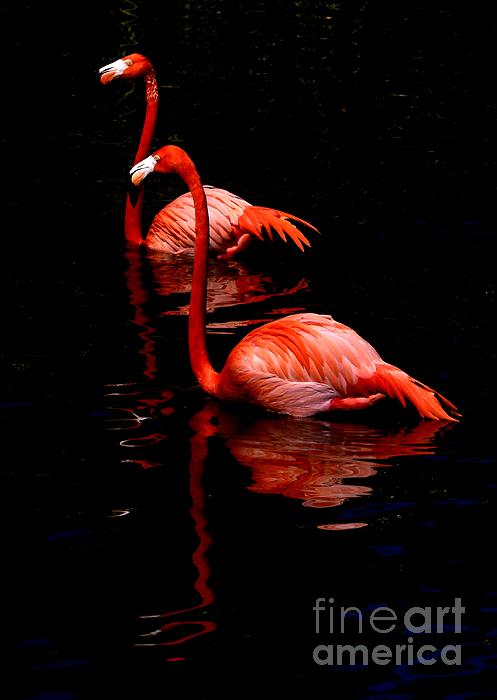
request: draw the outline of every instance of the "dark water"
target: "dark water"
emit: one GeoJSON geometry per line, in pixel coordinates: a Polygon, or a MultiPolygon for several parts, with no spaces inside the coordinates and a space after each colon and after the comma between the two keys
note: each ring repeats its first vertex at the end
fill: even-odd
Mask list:
{"type": "MultiPolygon", "coordinates": [[[[4,143],[3,318],[0,410],[3,429],[1,469],[3,659],[14,680],[2,698],[249,698],[265,690],[288,696],[388,699],[496,697],[497,586],[493,538],[496,491],[493,406],[495,346],[489,335],[495,316],[495,84],[492,65],[496,28],[487,2],[460,11],[451,7],[362,3],[208,3],[88,3],[79,16],[68,9],[60,30],[44,8],[23,4],[1,10],[9,35],[4,143]],[[220,367],[232,346],[254,325],[300,309],[331,314],[369,339],[384,357],[447,395],[463,412],[459,425],[419,422],[412,413],[386,403],[360,415],[295,421],[209,400],[192,379],[186,344],[190,263],[126,251],[122,230],[123,196],[142,115],[141,86],[97,84],[97,67],[136,49],[148,53],[157,65],[162,98],[156,146],[173,140],[189,150],[206,182],[230,189],[252,202],[286,209],[315,223],[322,232],[305,255],[280,243],[257,245],[242,261],[212,263],[208,323],[213,362],[220,367]],[[317,665],[312,656],[317,645],[407,646],[399,663],[317,665]],[[448,611],[441,629],[413,635],[403,623],[404,612],[419,605],[436,617],[436,607],[453,607],[457,598],[464,607],[460,632],[453,612],[448,611]],[[350,617],[343,633],[328,634],[328,601],[317,633],[314,607],[318,598],[362,611],[363,633],[350,617]],[[393,609],[400,622],[389,634],[376,633],[367,620],[379,606],[393,609]],[[435,664],[409,663],[409,653],[425,644],[433,645],[435,664]],[[444,664],[441,649],[460,644],[460,664],[444,664]]],[[[178,181],[158,178],[147,187],[147,220],[164,201],[182,191],[178,181]]]]}

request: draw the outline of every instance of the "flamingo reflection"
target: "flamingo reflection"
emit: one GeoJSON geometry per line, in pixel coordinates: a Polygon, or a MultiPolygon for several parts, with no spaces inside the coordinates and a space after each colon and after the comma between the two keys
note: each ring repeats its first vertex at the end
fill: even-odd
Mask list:
{"type": "Polygon", "coordinates": [[[143,359],[142,373],[144,381],[130,381],[107,384],[106,396],[111,404],[106,407],[110,415],[106,421],[106,430],[119,431],[135,431],[132,437],[127,436],[121,439],[119,444],[123,447],[133,449],[122,462],[134,462],[145,469],[159,466],[161,462],[150,458],[151,448],[167,439],[166,435],[149,427],[155,425],[158,415],[170,415],[174,410],[170,402],[174,395],[172,391],[157,384],[157,364],[156,337],[157,329],[148,313],[149,294],[143,282],[144,273],[143,258],[135,251],[128,250],[125,254],[126,263],[125,278],[133,314],[131,321],[137,329],[140,342],[138,353],[143,359]],[[148,456],[142,456],[145,450],[148,456]]]}
{"type": "MultiPolygon", "coordinates": [[[[344,483],[347,479],[366,479],[376,474],[378,468],[390,466],[395,457],[436,454],[436,438],[450,422],[423,422],[408,428],[386,430],[365,425],[336,423],[311,419],[296,422],[283,416],[250,418],[209,399],[205,406],[189,421],[192,431],[189,471],[190,481],[191,513],[198,541],[192,560],[198,573],[194,588],[199,602],[189,607],[141,617],[161,621],[157,628],[142,635],[140,646],[170,646],[182,644],[216,629],[218,625],[211,619],[199,615],[208,615],[208,609],[216,599],[209,583],[211,571],[207,552],[212,542],[205,512],[206,503],[203,478],[209,447],[208,439],[214,436],[219,437],[240,464],[250,469],[252,482],[248,488],[255,493],[279,495],[302,501],[304,506],[311,508],[329,508],[343,505],[348,499],[365,496],[373,492],[370,486],[344,483]],[[175,627],[184,630],[180,637],[168,638],[175,627]]],[[[361,527],[366,523],[319,524],[320,529],[339,530],[361,527]]]]}
{"type": "MultiPolygon", "coordinates": [[[[343,480],[368,478],[377,473],[378,468],[391,466],[393,459],[399,457],[436,454],[436,438],[452,424],[447,422],[423,422],[411,427],[390,430],[359,424],[310,419],[296,422],[285,416],[264,416],[250,421],[238,419],[235,413],[229,412],[216,402],[210,401],[194,421],[197,429],[211,435],[213,422],[217,425],[217,434],[226,439],[226,445],[235,459],[250,470],[252,483],[248,488],[255,493],[281,495],[302,501],[303,505],[310,508],[327,508],[339,506],[349,499],[371,494],[371,487],[360,484],[345,484],[343,480]]],[[[337,523],[336,526],[325,524],[318,526],[324,529],[347,529],[364,526],[366,523],[337,523]]]]}
{"type": "MultiPolygon", "coordinates": [[[[209,579],[211,572],[207,552],[212,540],[207,528],[207,519],[205,513],[205,492],[203,486],[203,478],[204,468],[208,452],[207,440],[214,430],[211,425],[211,430],[194,431],[190,441],[191,455],[190,453],[189,476],[191,507],[190,511],[198,541],[198,545],[192,555],[192,562],[197,573],[194,589],[201,602],[189,607],[152,615],[141,615],[142,619],[162,619],[177,618],[160,625],[158,629],[140,635],[145,640],[136,646],[175,646],[186,642],[217,629],[217,624],[211,620],[197,617],[191,618],[191,613],[207,612],[206,608],[214,602],[214,594],[209,584],[209,579]],[[186,629],[180,636],[170,639],[163,639],[174,628],[186,629]]],[[[195,421],[192,421],[191,426],[195,429],[195,421]]],[[[179,658],[169,660],[183,660],[179,658]]]]}
{"type": "MultiPolygon", "coordinates": [[[[287,297],[308,290],[309,286],[307,279],[299,277],[294,283],[279,288],[270,275],[252,270],[245,264],[234,260],[228,261],[215,259],[211,264],[211,275],[208,281],[207,294],[207,312],[211,313],[222,308],[237,307],[282,297],[287,297]]],[[[162,316],[189,315],[189,300],[193,270],[193,257],[181,258],[161,255],[147,250],[146,258],[151,270],[154,288],[157,295],[168,298],[169,305],[159,314],[162,316]]],[[[207,326],[209,330],[226,329],[256,324],[268,319],[247,319],[221,323],[211,323],[207,326]]],[[[285,308],[271,310],[271,316],[285,315],[290,312],[303,310],[302,306],[285,306],[285,308]]],[[[130,250],[126,253],[131,268],[134,264],[133,259],[139,252],[130,250]]]]}

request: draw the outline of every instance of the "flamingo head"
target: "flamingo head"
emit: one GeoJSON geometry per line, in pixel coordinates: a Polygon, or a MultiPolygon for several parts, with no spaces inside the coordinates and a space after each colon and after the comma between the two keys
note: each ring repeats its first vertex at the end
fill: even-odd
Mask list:
{"type": "Polygon", "coordinates": [[[133,53],[106,65],[102,66],[99,70],[99,74],[101,83],[105,84],[117,78],[136,79],[144,76],[153,71],[153,67],[149,60],[141,54],[133,53]]]}
{"type": "Polygon", "coordinates": [[[151,155],[146,158],[140,161],[134,165],[130,171],[131,178],[132,182],[135,186],[139,186],[148,175],[153,172],[156,166],[159,159],[155,155],[151,155]]]}
{"type": "Polygon", "coordinates": [[[185,156],[188,158],[182,149],[173,145],[168,145],[159,149],[146,158],[134,165],[130,172],[132,183],[137,186],[140,185],[147,176],[154,171],[162,173],[176,173],[180,174],[185,161],[185,156]]]}

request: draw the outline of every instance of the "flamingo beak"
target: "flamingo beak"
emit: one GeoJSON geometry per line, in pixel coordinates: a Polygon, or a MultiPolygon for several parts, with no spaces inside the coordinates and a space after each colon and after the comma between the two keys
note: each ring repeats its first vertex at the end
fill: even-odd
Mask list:
{"type": "Polygon", "coordinates": [[[116,78],[120,77],[129,66],[129,62],[119,59],[111,63],[103,66],[99,70],[100,81],[105,84],[116,78]]]}
{"type": "Polygon", "coordinates": [[[130,171],[131,178],[132,182],[135,186],[139,186],[146,177],[151,173],[152,173],[158,161],[158,159],[152,155],[134,165],[130,171]]]}

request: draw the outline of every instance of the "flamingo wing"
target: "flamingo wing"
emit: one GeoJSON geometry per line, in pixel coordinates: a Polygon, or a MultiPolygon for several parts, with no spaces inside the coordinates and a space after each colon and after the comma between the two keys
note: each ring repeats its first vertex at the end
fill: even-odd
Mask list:
{"type": "MultiPolygon", "coordinates": [[[[155,217],[150,227],[146,241],[147,246],[159,250],[171,253],[193,252],[195,237],[195,214],[192,196],[189,192],[182,195],[164,207],[155,217]]],[[[218,188],[204,186],[209,214],[210,234],[210,240],[209,247],[220,253],[236,243],[240,235],[236,230],[237,223],[244,210],[250,206],[248,202],[229,192],[218,188]]]]}

